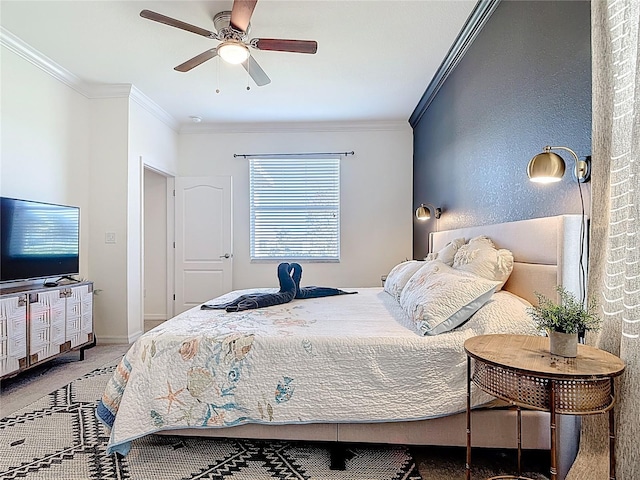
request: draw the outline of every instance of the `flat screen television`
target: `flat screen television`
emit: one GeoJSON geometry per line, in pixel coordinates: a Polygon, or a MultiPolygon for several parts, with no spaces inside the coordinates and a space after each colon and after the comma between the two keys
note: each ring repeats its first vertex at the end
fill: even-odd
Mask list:
{"type": "Polygon", "coordinates": [[[0,196],[0,282],[6,282],[75,275],[79,273],[79,207],[60,205],[10,198],[0,196]]]}

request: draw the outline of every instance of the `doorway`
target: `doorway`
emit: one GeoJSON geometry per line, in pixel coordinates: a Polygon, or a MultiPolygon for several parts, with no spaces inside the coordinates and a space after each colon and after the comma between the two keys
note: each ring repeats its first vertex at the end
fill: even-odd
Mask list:
{"type": "Polygon", "coordinates": [[[173,179],[145,166],[144,171],[143,239],[143,270],[144,332],[148,331],[173,316],[173,307],[169,296],[173,288],[170,284],[173,277],[170,246],[170,240],[173,236],[172,227],[173,207],[170,203],[168,192],[172,190],[173,179]]]}
{"type": "Polygon", "coordinates": [[[144,332],[151,329],[177,314],[231,290],[232,286],[233,254],[232,225],[232,180],[230,176],[196,177],[171,177],[145,166],[143,182],[143,282],[144,332]]]}

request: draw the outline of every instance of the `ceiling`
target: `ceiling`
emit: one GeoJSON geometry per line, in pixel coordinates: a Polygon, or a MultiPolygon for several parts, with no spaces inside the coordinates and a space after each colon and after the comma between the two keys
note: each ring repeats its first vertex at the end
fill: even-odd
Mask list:
{"type": "Polygon", "coordinates": [[[216,46],[220,42],[139,17],[140,10],[148,9],[215,32],[212,18],[217,12],[232,9],[232,0],[198,1],[192,0],[172,1],[130,0],[108,1],[80,0],[62,1],[1,0],[0,5],[0,25],[10,33],[89,84],[132,84],[182,124],[189,122],[191,116],[198,116],[206,123],[407,121],[475,5],[476,0],[415,0],[411,1],[343,0],[259,0],[252,16],[250,38],[256,37],[315,40],[319,43],[316,55],[252,50],[252,54],[271,79],[271,83],[262,87],[256,86],[241,66],[227,64],[215,58],[185,73],[176,72],[173,68],[196,55],[216,46]]]}

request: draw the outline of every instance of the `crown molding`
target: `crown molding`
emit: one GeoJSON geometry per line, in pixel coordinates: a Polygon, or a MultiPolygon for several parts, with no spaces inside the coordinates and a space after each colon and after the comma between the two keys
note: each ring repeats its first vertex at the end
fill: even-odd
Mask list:
{"type": "Polygon", "coordinates": [[[86,86],[82,80],[74,74],[62,67],[52,60],[38,51],[4,28],[0,26],[0,44],[19,56],[47,73],[59,81],[88,98],[88,94],[86,86]]]}
{"type": "Polygon", "coordinates": [[[87,86],[87,98],[93,99],[127,98],[131,96],[133,88],[134,88],[132,84],[92,84],[87,86]]]}
{"type": "Polygon", "coordinates": [[[179,124],[177,120],[134,86],[130,84],[94,84],[86,82],[68,70],[64,68],[4,28],[0,26],[0,44],[27,61],[31,63],[62,83],[89,99],[128,98],[132,100],[175,131],[179,130],[179,124]]]}
{"type": "Polygon", "coordinates": [[[176,132],[179,132],[180,123],[176,119],[136,87],[131,85],[131,89],[130,98],[139,105],[159,120],[176,132]]]}
{"type": "Polygon", "coordinates": [[[456,67],[488,20],[497,7],[501,0],[479,0],[467,20],[461,31],[457,37],[421,98],[409,119],[409,123],[414,129],[448,77],[456,67]]]}
{"type": "Polygon", "coordinates": [[[286,122],[242,123],[214,123],[182,124],[178,133],[193,134],[223,134],[246,133],[288,133],[311,132],[321,132],[396,131],[410,131],[410,126],[405,120],[399,121],[374,121],[334,122],[286,122]]]}

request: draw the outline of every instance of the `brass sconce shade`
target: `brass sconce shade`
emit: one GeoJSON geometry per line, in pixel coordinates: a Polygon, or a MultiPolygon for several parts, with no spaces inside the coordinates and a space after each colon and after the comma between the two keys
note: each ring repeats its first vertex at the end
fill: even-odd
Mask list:
{"type": "Polygon", "coordinates": [[[566,147],[556,146],[555,147],[545,146],[543,152],[534,156],[529,163],[527,169],[528,177],[532,182],[547,183],[557,182],[561,180],[565,172],[565,164],[563,159],[558,155],[550,151],[558,149],[571,153],[575,163],[574,175],[580,183],[585,182],[589,179],[590,169],[589,157],[585,160],[580,160],[574,151],[566,147]]]}
{"type": "Polygon", "coordinates": [[[432,214],[428,206],[432,206],[434,217],[438,220],[441,216],[442,212],[442,208],[437,208],[431,204],[422,204],[416,209],[415,214],[417,219],[423,221],[430,219],[432,214]]]}
{"type": "Polygon", "coordinates": [[[529,163],[527,172],[530,180],[534,182],[545,183],[559,182],[565,173],[565,164],[561,157],[554,153],[549,152],[547,153],[540,153],[533,157],[529,163]]]}

